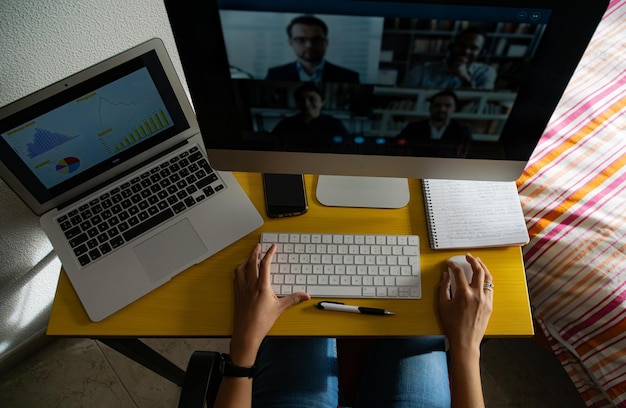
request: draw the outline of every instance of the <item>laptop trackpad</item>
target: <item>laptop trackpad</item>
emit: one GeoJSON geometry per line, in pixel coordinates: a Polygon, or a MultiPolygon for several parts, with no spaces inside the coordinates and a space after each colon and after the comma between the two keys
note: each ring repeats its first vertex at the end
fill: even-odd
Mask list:
{"type": "Polygon", "coordinates": [[[148,274],[151,281],[157,281],[188,264],[201,255],[207,250],[194,228],[191,224],[188,219],[184,219],[143,243],[135,247],[135,252],[140,262],[148,274]]]}

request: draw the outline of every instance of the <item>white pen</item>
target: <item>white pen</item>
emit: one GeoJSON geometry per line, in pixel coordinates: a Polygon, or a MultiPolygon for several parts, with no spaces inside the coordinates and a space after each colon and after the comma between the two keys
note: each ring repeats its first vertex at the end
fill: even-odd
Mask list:
{"type": "Polygon", "coordinates": [[[384,309],[345,305],[344,303],[337,302],[321,301],[316,304],[316,307],[323,310],[336,311],[344,312],[365,314],[376,315],[395,315],[395,313],[384,309]]]}

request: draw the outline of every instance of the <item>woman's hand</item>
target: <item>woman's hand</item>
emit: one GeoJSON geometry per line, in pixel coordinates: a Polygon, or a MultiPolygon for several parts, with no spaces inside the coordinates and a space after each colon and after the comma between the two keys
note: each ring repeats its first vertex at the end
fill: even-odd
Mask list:
{"type": "Polygon", "coordinates": [[[492,309],[493,295],[492,276],[483,261],[468,254],[466,258],[473,270],[472,284],[468,283],[462,267],[454,262],[448,261],[448,265],[454,274],[456,285],[456,292],[453,298],[450,293],[451,281],[450,274],[446,271],[440,286],[438,308],[444,331],[448,338],[450,349],[450,359],[449,370],[452,408],[485,407],[481,384],[480,361],[480,345],[486,329],[492,309]]]}
{"type": "Polygon", "coordinates": [[[235,270],[234,285],[235,304],[234,313],[234,326],[230,349],[233,362],[238,365],[250,366],[254,363],[258,349],[262,341],[283,311],[303,301],[311,299],[309,295],[301,292],[280,298],[275,295],[271,287],[270,274],[270,266],[277,246],[273,245],[261,259],[261,245],[257,244],[247,261],[239,265],[235,270]]]}
{"type": "Polygon", "coordinates": [[[444,276],[440,286],[438,309],[444,330],[450,344],[450,349],[457,348],[473,351],[478,351],[492,311],[493,295],[493,289],[485,287],[485,283],[492,283],[492,277],[487,267],[480,259],[468,254],[466,258],[473,270],[472,284],[468,283],[462,267],[454,262],[449,261],[448,265],[454,274],[457,288],[453,298],[450,293],[450,276],[448,272],[444,272],[444,276]]]}

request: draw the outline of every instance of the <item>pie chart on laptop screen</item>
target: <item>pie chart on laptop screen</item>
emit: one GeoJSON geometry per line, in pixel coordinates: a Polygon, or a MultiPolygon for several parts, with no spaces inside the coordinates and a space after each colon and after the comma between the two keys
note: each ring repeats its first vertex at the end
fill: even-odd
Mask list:
{"type": "Polygon", "coordinates": [[[64,174],[68,174],[72,173],[77,170],[80,166],[80,160],[75,157],[66,157],[58,162],[56,165],[56,170],[60,173],[64,174]]]}

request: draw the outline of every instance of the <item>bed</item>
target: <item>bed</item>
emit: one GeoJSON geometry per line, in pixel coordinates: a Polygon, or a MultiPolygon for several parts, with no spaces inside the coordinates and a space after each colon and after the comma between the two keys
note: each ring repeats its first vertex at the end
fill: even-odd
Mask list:
{"type": "Polygon", "coordinates": [[[626,0],[612,0],[609,7],[563,97],[523,174],[517,183],[531,240],[523,249],[533,313],[537,324],[588,406],[593,407],[626,407],[626,0]]]}

